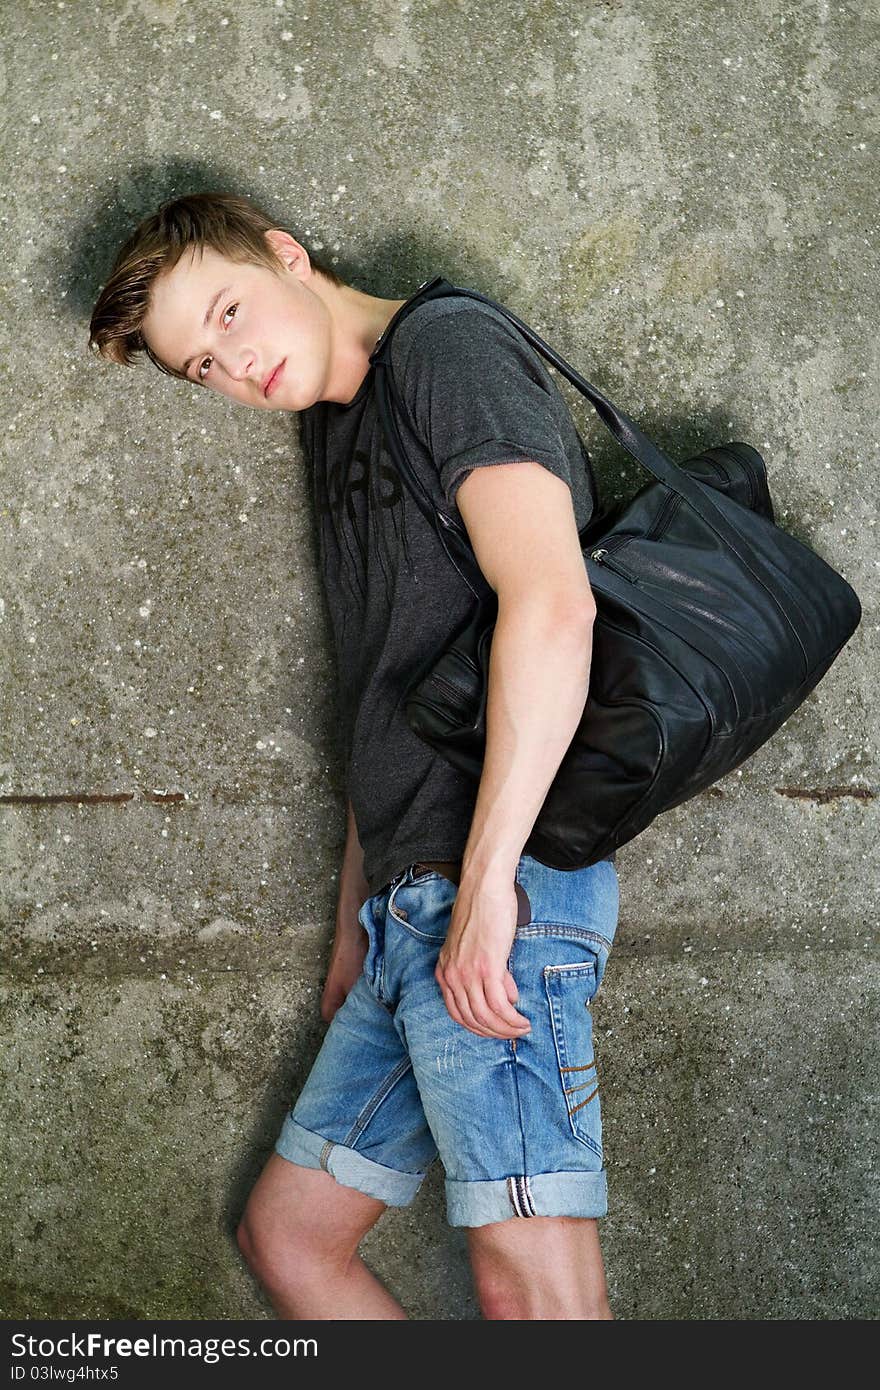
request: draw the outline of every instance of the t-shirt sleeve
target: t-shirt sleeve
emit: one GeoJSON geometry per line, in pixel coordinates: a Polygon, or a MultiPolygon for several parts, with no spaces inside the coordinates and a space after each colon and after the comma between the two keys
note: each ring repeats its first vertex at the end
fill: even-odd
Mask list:
{"type": "Polygon", "coordinates": [[[446,500],[453,505],[458,488],[472,469],[518,461],[536,460],[572,487],[569,458],[560,432],[562,398],[531,346],[515,326],[468,306],[434,316],[415,333],[402,363],[402,387],[419,436],[432,455],[446,500]]]}

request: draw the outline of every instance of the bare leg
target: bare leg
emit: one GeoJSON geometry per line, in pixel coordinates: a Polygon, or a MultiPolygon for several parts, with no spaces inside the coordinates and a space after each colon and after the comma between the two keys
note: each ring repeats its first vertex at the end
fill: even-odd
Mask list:
{"type": "Polygon", "coordinates": [[[484,1318],[514,1320],[575,1320],[614,1319],[609,1304],[596,1218],[539,1216],[504,1220],[466,1229],[476,1290],[484,1318]]]}
{"type": "Polygon", "coordinates": [[[406,1319],[406,1312],[359,1257],[356,1246],[386,1210],[386,1203],[337,1182],[327,1171],[297,1166],[273,1152],[253,1189],[237,1232],[238,1243],[251,1269],[265,1289],[279,1318],[326,1320],[363,1320],[406,1319]]]}

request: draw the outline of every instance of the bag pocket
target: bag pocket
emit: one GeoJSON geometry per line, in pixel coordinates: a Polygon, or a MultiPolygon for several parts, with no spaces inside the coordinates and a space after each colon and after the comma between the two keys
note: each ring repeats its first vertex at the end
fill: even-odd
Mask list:
{"type": "Polygon", "coordinates": [[[563,1100],[573,1136],[602,1158],[602,1136],[598,1079],[594,1052],[591,1004],[597,989],[596,961],[592,960],[573,964],[547,965],[542,970],[549,1008],[563,1100]]]}

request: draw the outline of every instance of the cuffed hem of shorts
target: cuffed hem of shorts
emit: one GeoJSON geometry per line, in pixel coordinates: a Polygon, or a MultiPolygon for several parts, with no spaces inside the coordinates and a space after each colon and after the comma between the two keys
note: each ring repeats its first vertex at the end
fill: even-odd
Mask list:
{"type": "Polygon", "coordinates": [[[515,1217],[542,1216],[564,1216],[599,1217],[607,1215],[607,1176],[604,1168],[596,1172],[566,1171],[529,1175],[515,1175],[497,1180],[468,1182],[445,1180],[448,1225],[456,1226],[478,1226],[515,1217]]]}
{"type": "Polygon", "coordinates": [[[425,1176],[424,1172],[411,1173],[393,1169],[367,1158],[355,1150],[307,1129],[293,1119],[289,1112],[275,1145],[275,1152],[287,1160],[305,1167],[325,1169],[342,1185],[354,1188],[393,1206],[406,1206],[412,1202],[425,1176]]]}

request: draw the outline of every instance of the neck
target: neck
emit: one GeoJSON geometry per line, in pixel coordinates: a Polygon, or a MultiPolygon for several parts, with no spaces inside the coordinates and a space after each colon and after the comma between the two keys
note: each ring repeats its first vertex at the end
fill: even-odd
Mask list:
{"type": "Polygon", "coordinates": [[[331,316],[333,345],[332,358],[334,364],[322,399],[348,405],[354,398],[369,370],[369,358],[379,338],[393,316],[406,300],[392,300],[368,295],[348,285],[338,286],[329,283],[320,287],[331,316]]]}

